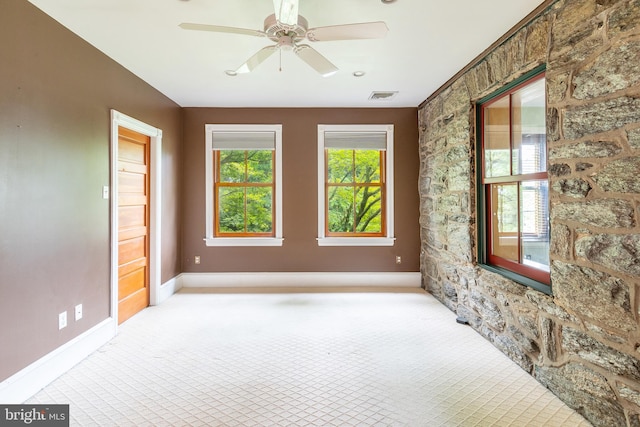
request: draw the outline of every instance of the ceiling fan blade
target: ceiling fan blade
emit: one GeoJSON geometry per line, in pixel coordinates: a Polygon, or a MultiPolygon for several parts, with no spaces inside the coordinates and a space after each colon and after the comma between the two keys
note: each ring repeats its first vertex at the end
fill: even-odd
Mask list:
{"type": "Polygon", "coordinates": [[[277,44],[272,46],[268,46],[263,48],[251,57],[242,65],[235,72],[239,74],[248,73],[252,71],[259,65],[272,55],[277,49],[277,44]]]}
{"type": "Polygon", "coordinates": [[[279,23],[290,26],[297,26],[298,20],[299,0],[273,0],[275,12],[276,19],[279,23]]]}
{"type": "Polygon", "coordinates": [[[346,40],[382,38],[386,36],[388,29],[386,22],[378,21],[376,22],[360,23],[321,27],[309,29],[306,34],[307,38],[311,41],[323,41],[346,40]]]}
{"type": "Polygon", "coordinates": [[[222,26],[202,24],[192,23],[182,23],[178,25],[183,29],[188,30],[206,31],[211,32],[225,33],[240,34],[261,37],[263,37],[267,34],[260,30],[256,30],[233,27],[222,26]]]}
{"type": "Polygon", "coordinates": [[[300,58],[324,77],[330,76],[337,72],[338,68],[317,51],[308,45],[304,44],[295,47],[294,51],[300,58]]]}

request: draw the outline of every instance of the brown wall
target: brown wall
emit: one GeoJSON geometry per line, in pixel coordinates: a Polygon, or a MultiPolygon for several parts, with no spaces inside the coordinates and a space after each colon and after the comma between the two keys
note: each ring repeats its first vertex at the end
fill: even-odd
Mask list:
{"type": "Polygon", "coordinates": [[[0,326],[0,381],[6,378],[110,316],[109,201],[101,198],[102,185],[109,185],[110,113],[111,107],[163,130],[162,161],[163,165],[162,280],[166,281],[180,273],[179,231],[180,227],[179,198],[181,115],[177,105],[57,23],[25,0],[0,0],[0,326]],[[68,311],[70,326],[58,332],[58,312],[68,311]],[[72,320],[73,307],[80,302],[84,308],[84,318],[77,322],[72,320]]]}
{"type": "Polygon", "coordinates": [[[419,271],[419,248],[417,178],[417,108],[400,109],[182,109],[167,98],[51,19],[25,0],[0,0],[0,213],[0,377],[2,381],[110,316],[109,202],[101,197],[102,186],[109,184],[110,114],[112,108],[163,130],[162,169],[162,282],[171,279],[183,271],[419,271]],[[204,123],[283,123],[284,141],[284,246],[280,248],[208,248],[204,247],[204,140],[204,123]],[[396,246],[388,248],[318,248],[316,242],[316,127],[318,123],[395,123],[396,246]],[[84,318],[78,322],[70,320],[74,305],[81,303],[84,308],[84,318]],[[58,332],[58,313],[67,310],[70,326],[58,332]],[[203,263],[197,268],[190,262],[195,254],[201,255],[203,263]],[[395,265],[395,255],[403,256],[403,265],[395,265]],[[182,154],[181,137],[188,142],[182,154]],[[180,246],[181,226],[185,233],[180,246]]]}
{"type": "Polygon", "coordinates": [[[419,271],[419,240],[417,183],[419,163],[417,153],[417,108],[391,109],[243,109],[185,108],[184,113],[184,171],[183,194],[184,206],[183,247],[183,272],[232,272],[236,271],[271,272],[307,271],[311,272],[342,271],[419,271]],[[238,124],[283,124],[283,206],[284,242],[282,247],[252,248],[206,247],[203,238],[205,234],[205,190],[204,127],[208,124],[238,124]],[[317,124],[346,124],[394,124],[395,186],[395,235],[397,239],[394,247],[318,247],[316,240],[317,236],[317,124]],[[201,265],[193,265],[194,255],[201,255],[201,265]],[[395,263],[396,254],[404,260],[400,266],[395,263]]]}

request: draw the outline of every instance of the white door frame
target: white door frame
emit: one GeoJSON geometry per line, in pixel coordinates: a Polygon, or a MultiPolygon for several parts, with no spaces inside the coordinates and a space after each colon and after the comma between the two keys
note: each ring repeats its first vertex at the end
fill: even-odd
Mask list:
{"type": "Polygon", "coordinates": [[[118,185],[117,179],[118,147],[118,127],[126,128],[140,133],[150,137],[150,193],[149,197],[150,201],[149,248],[149,281],[150,305],[157,305],[159,301],[159,292],[161,284],[161,164],[162,130],[152,126],[112,109],[111,114],[111,139],[110,182],[111,230],[111,315],[117,326],[118,312],[118,185]]]}

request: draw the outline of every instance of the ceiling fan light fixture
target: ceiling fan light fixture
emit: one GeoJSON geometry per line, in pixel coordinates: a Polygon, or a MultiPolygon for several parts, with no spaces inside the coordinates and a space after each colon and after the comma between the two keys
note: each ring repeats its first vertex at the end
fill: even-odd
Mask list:
{"type": "Polygon", "coordinates": [[[295,42],[292,36],[283,36],[279,38],[277,43],[278,47],[282,50],[289,51],[293,50],[295,46],[295,42]]]}
{"type": "Polygon", "coordinates": [[[355,71],[351,74],[355,77],[362,77],[367,73],[364,71],[355,71]]]}
{"type": "Polygon", "coordinates": [[[232,70],[225,70],[224,73],[228,76],[234,77],[237,76],[238,73],[236,71],[232,70]]]}

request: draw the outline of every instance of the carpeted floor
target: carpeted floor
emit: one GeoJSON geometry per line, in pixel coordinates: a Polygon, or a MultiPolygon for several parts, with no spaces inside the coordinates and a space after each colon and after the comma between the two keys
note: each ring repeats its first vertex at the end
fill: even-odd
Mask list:
{"type": "Polygon", "coordinates": [[[71,425],[85,426],[564,426],[586,426],[590,425],[469,327],[456,323],[454,314],[422,290],[377,289],[372,293],[305,289],[301,292],[262,290],[257,293],[183,290],[158,307],[148,308],[122,325],[116,338],[30,399],[28,403],[70,403],[71,425]]]}

